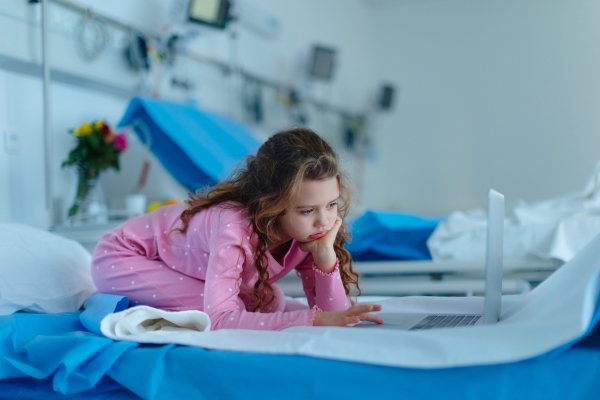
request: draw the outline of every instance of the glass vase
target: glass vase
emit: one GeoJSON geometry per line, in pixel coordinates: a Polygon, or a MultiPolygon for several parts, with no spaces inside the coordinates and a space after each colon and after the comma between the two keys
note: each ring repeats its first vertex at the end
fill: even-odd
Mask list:
{"type": "Polygon", "coordinates": [[[93,224],[100,224],[108,222],[108,209],[106,199],[99,177],[99,171],[92,168],[83,168],[79,167],[76,172],[76,178],[72,180],[76,186],[72,192],[74,192],[74,199],[68,213],[67,223],[70,225],[93,224]]]}

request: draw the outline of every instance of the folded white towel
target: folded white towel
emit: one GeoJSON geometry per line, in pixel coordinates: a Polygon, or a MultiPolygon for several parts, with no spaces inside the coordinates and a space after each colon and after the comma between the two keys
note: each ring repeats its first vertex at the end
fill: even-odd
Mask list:
{"type": "Polygon", "coordinates": [[[101,322],[101,330],[104,335],[112,339],[133,341],[147,343],[171,343],[173,335],[189,332],[201,332],[210,331],[211,322],[207,314],[201,311],[194,310],[175,312],[161,310],[147,306],[136,306],[123,311],[106,316],[101,322]]]}

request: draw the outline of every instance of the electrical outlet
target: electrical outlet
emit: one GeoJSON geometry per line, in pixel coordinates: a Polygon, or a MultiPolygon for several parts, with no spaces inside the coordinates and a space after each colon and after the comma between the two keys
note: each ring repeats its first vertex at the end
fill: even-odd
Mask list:
{"type": "Polygon", "coordinates": [[[18,132],[5,130],[3,132],[3,139],[5,152],[9,154],[17,154],[20,149],[20,142],[18,132]]]}

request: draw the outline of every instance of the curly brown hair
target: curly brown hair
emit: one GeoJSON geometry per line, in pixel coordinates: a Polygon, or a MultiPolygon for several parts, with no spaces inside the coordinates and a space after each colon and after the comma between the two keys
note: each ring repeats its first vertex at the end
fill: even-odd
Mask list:
{"type": "Polygon", "coordinates": [[[351,293],[351,283],[356,286],[358,296],[361,292],[358,283],[359,275],[353,271],[353,262],[350,254],[344,247],[346,241],[350,239],[345,222],[351,206],[351,194],[346,182],[347,178],[340,170],[339,158],[329,144],[312,130],[301,128],[296,128],[278,132],[269,138],[259,149],[256,156],[247,156],[245,166],[237,169],[224,181],[204,192],[198,191],[195,195],[189,194],[188,207],[180,216],[184,226],[173,231],[185,232],[192,216],[201,211],[226,202],[238,203],[224,207],[243,207],[253,215],[253,230],[252,235],[256,235],[258,244],[255,257],[255,266],[258,272],[259,278],[254,287],[253,293],[257,300],[257,304],[252,311],[262,312],[275,300],[274,291],[269,282],[267,251],[273,245],[281,242],[282,236],[279,220],[284,214],[294,195],[304,180],[323,180],[335,177],[338,182],[340,197],[338,201],[338,214],[343,221],[334,242],[334,249],[339,262],[339,269],[346,295],[351,293]]]}

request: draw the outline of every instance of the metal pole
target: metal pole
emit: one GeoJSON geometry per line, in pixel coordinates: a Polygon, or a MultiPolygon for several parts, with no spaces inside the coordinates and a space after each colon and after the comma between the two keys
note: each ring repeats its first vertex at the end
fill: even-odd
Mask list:
{"type": "Polygon", "coordinates": [[[53,195],[53,190],[52,169],[53,165],[52,154],[52,140],[50,118],[50,71],[48,45],[48,0],[42,0],[42,13],[41,28],[42,34],[42,58],[43,80],[43,129],[45,148],[45,173],[46,209],[49,213],[51,226],[54,224],[53,195]]]}

